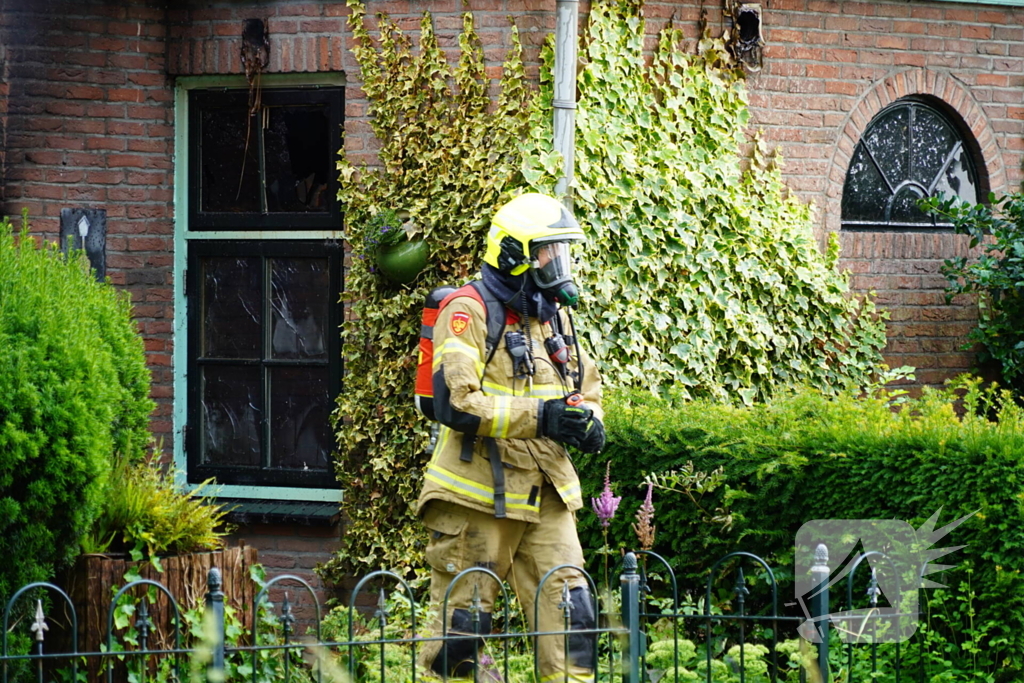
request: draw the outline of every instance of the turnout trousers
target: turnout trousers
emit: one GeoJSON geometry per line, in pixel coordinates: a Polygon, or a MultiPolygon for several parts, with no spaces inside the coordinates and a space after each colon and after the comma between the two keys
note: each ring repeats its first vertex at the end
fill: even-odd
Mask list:
{"type": "MultiPolygon", "coordinates": [[[[586,579],[577,570],[562,568],[547,578],[538,597],[538,585],[550,569],[567,563],[581,568],[583,557],[573,517],[552,485],[546,483],[541,490],[540,523],[503,519],[447,501],[433,500],[428,503],[422,517],[431,535],[425,556],[431,568],[431,602],[435,615],[430,629],[432,638],[441,635],[443,600],[456,574],[470,567],[486,567],[513,587],[531,631],[560,633],[556,635],[539,636],[534,643],[542,683],[555,683],[566,678],[574,683],[593,682],[597,639],[593,634],[571,634],[566,637],[564,596],[568,593],[570,605],[570,630],[593,629],[596,624],[593,601],[586,579]]],[[[501,589],[492,578],[481,572],[467,574],[452,586],[447,605],[447,634],[490,634],[492,629],[492,613],[501,589]],[[477,595],[481,609],[475,631],[471,608],[477,595]]],[[[420,664],[443,674],[446,660],[448,676],[472,676],[474,653],[483,642],[476,637],[425,642],[420,654],[420,664]]],[[[489,654],[500,664],[503,650],[500,639],[488,644],[489,654]]]]}

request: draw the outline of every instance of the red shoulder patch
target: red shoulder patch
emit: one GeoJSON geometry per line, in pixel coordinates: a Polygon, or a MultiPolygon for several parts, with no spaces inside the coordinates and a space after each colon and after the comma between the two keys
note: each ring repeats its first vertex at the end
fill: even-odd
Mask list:
{"type": "Polygon", "coordinates": [[[469,313],[464,311],[458,311],[452,314],[450,321],[450,330],[456,335],[461,335],[468,328],[471,321],[471,317],[469,313]]]}

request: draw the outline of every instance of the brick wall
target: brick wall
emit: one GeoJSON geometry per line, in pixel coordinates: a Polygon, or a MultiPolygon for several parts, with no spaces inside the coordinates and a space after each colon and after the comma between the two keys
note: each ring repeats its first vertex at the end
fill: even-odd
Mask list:
{"type": "Polygon", "coordinates": [[[151,422],[154,434],[169,443],[171,427],[172,237],[172,165],[173,135],[171,97],[164,56],[164,12],[158,3],[34,2],[30,0],[7,0],[0,15],[0,32],[7,56],[9,96],[3,214],[17,215],[26,207],[35,232],[54,240],[58,234],[60,210],[66,207],[105,208],[108,216],[107,263],[111,281],[130,292],[153,378],[152,394],[158,405],[151,422]]]}
{"type": "MultiPolygon", "coordinates": [[[[7,171],[2,183],[3,213],[16,214],[26,206],[38,234],[56,236],[60,208],[82,206],[108,210],[108,266],[111,280],[131,293],[153,375],[154,433],[170,445],[172,392],[173,106],[172,80],[175,76],[241,73],[240,36],[244,19],[264,18],[271,41],[269,73],[334,71],[346,73],[346,149],[353,159],[373,160],[375,147],[351,47],[344,2],[299,0],[243,1],[81,0],[67,3],[6,0],[0,23],[0,125],[7,171]]],[[[1024,9],[922,2],[839,2],[835,0],[773,0],[765,5],[765,68],[748,79],[754,124],[782,148],[787,182],[798,195],[817,204],[819,235],[838,229],[840,196],[850,153],[872,115],[903,94],[924,93],[941,98],[957,110],[982,151],[989,186],[996,192],[1011,190],[1020,184],[1024,127],[1024,9]]],[[[972,358],[957,349],[977,313],[969,300],[943,304],[937,264],[967,247],[952,235],[843,233],[842,252],[857,290],[875,289],[892,316],[888,357],[892,365],[917,364],[922,381],[935,382],[970,365],[972,358]]],[[[527,72],[536,76],[539,46],[553,29],[555,0],[368,0],[369,15],[384,10],[415,35],[423,8],[432,9],[441,46],[453,50],[464,10],[473,11],[492,77],[498,77],[509,39],[508,16],[514,16],[526,48],[527,72]]],[[[258,547],[271,572],[297,572],[316,581],[310,570],[338,546],[338,529],[260,526],[242,528],[237,538],[258,547]]],[[[692,50],[702,5],[695,0],[648,2],[645,11],[652,32],[671,21],[684,30],[692,50]]],[[[721,10],[708,6],[712,33],[722,31],[721,10]]]]}
{"type": "MultiPolygon", "coordinates": [[[[948,3],[840,2],[829,0],[773,0],[763,4],[766,47],[764,69],[748,78],[753,123],[763,129],[767,139],[778,143],[786,162],[784,171],[788,185],[802,198],[818,206],[818,236],[839,230],[841,196],[850,154],[872,117],[888,104],[905,95],[919,94],[935,96],[956,109],[984,157],[978,168],[987,178],[987,187],[998,194],[1020,189],[1024,146],[1024,9],[948,3]]],[[[949,234],[844,233],[841,237],[842,266],[853,271],[852,285],[857,291],[877,290],[879,303],[890,312],[889,342],[884,354],[892,367],[907,364],[919,366],[918,381],[933,384],[972,367],[974,356],[959,349],[978,314],[972,300],[960,299],[947,306],[943,300],[944,281],[938,269],[944,259],[966,253],[966,242],[949,234]]]]}
{"type": "MultiPolygon", "coordinates": [[[[265,567],[268,579],[283,574],[298,576],[305,581],[316,591],[323,613],[327,611],[324,602],[330,597],[340,597],[340,593],[330,586],[325,585],[314,571],[316,565],[326,561],[340,546],[338,528],[333,526],[303,526],[275,524],[254,524],[240,527],[227,541],[233,544],[238,543],[258,548],[258,562],[265,567]]],[[[300,584],[281,581],[270,594],[270,598],[278,607],[286,591],[293,608],[293,613],[298,623],[297,634],[306,634],[306,627],[315,624],[316,607],[313,600],[300,584]]]]}
{"type": "MultiPolygon", "coordinates": [[[[265,21],[270,41],[270,55],[267,73],[311,73],[321,71],[343,72],[346,76],[345,148],[353,162],[374,162],[376,146],[368,121],[366,99],[360,88],[359,69],[351,52],[352,36],[347,25],[349,12],[345,2],[275,2],[262,4],[231,2],[181,2],[168,12],[168,70],[172,75],[243,74],[239,55],[241,27],[245,19],[259,18],[265,21]]],[[[510,17],[514,17],[520,33],[529,75],[537,76],[540,47],[546,35],[554,30],[554,0],[432,0],[426,3],[407,0],[367,0],[367,15],[373,21],[378,13],[385,12],[404,30],[417,37],[423,10],[430,8],[440,46],[456,54],[463,13],[472,11],[488,65],[488,74],[498,79],[510,40],[510,17]]]]}

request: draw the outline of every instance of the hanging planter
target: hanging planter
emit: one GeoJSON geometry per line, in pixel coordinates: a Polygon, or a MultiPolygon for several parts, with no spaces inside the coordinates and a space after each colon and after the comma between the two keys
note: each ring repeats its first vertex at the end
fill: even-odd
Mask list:
{"type": "Polygon", "coordinates": [[[427,243],[423,238],[405,239],[397,244],[382,247],[378,250],[377,259],[377,265],[382,275],[396,284],[407,284],[413,281],[426,265],[429,251],[427,243]]]}
{"type": "Polygon", "coordinates": [[[427,243],[420,235],[418,228],[410,218],[407,211],[383,210],[372,217],[365,230],[367,248],[365,256],[371,258],[377,269],[384,277],[396,284],[407,284],[413,281],[426,265],[429,251],[427,243]]]}

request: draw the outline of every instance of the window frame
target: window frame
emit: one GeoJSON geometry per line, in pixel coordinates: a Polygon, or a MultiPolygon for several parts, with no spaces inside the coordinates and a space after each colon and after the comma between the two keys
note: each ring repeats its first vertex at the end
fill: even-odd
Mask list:
{"type": "MultiPolygon", "coordinates": [[[[244,230],[234,229],[209,230],[191,229],[189,208],[190,204],[189,94],[191,90],[217,88],[248,88],[248,83],[243,75],[221,76],[182,76],[176,79],[174,94],[175,120],[174,211],[174,318],[172,324],[174,342],[172,379],[174,399],[171,418],[173,449],[173,460],[177,482],[185,490],[194,490],[200,485],[189,481],[185,444],[188,421],[188,326],[189,310],[185,289],[189,244],[192,240],[267,240],[310,241],[316,243],[344,240],[343,216],[338,216],[335,223],[324,228],[282,230],[274,228],[244,230]]],[[[240,500],[273,500],[285,502],[308,502],[341,503],[344,494],[338,486],[316,487],[219,484],[204,488],[205,495],[240,500]]],[[[346,88],[345,74],[338,72],[293,74],[264,74],[261,85],[265,88],[287,87],[312,89],[326,87],[346,88]]]]}
{"type": "Polygon", "coordinates": [[[229,359],[204,359],[199,357],[202,335],[202,314],[200,302],[203,286],[199,261],[203,256],[258,256],[265,265],[267,259],[276,258],[326,257],[328,261],[329,291],[341,291],[343,250],[340,243],[315,241],[265,240],[193,240],[188,246],[188,266],[186,272],[186,294],[191,304],[188,309],[188,361],[187,376],[193,379],[188,383],[186,400],[188,417],[185,444],[188,483],[197,484],[226,471],[231,471],[233,484],[252,486],[287,485],[306,488],[320,488],[333,480],[333,469],[330,462],[326,471],[277,470],[263,467],[257,469],[209,466],[201,463],[201,403],[202,391],[201,368],[207,366],[255,366],[261,369],[263,419],[260,430],[260,441],[264,454],[269,447],[268,405],[269,397],[266,368],[296,366],[328,366],[328,390],[331,396],[337,396],[341,386],[342,369],[340,335],[336,333],[341,324],[342,308],[338,301],[329,302],[325,333],[327,345],[325,361],[274,360],[265,353],[269,337],[269,303],[271,286],[266,268],[263,272],[263,309],[261,319],[261,349],[263,357],[257,361],[229,359]],[[267,483],[271,479],[280,484],[267,483]],[[332,364],[331,358],[339,359],[332,364]]]}
{"type": "MultiPolygon", "coordinates": [[[[850,170],[858,150],[863,147],[870,162],[881,176],[890,190],[889,205],[904,187],[913,186],[920,188],[929,196],[928,191],[921,183],[908,177],[892,179],[895,187],[885,174],[874,153],[866,144],[865,140],[874,127],[887,115],[898,109],[907,109],[910,123],[908,127],[908,142],[913,139],[913,123],[918,110],[925,110],[938,117],[941,122],[950,128],[956,137],[956,142],[945,158],[932,184],[949,165],[958,151],[962,151],[971,162],[970,170],[977,194],[977,201],[982,201],[987,194],[987,181],[977,142],[955,112],[943,102],[915,96],[909,96],[898,99],[875,114],[862,132],[856,144],[844,177],[840,214],[840,226],[843,231],[856,232],[940,232],[951,231],[954,227],[949,223],[940,223],[933,215],[930,222],[920,222],[885,220],[847,219],[843,215],[846,204],[850,170]]],[[[907,155],[908,169],[913,169],[914,157],[907,155]]]]}

